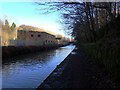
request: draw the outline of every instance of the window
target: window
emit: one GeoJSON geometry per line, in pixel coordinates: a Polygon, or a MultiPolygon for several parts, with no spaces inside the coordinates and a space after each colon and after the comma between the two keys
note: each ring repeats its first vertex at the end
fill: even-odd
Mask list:
{"type": "Polygon", "coordinates": [[[40,37],[40,35],[37,36],[40,37]]]}
{"type": "Polygon", "coordinates": [[[31,38],[32,37],[35,35],[31,34],[31,38]]]}

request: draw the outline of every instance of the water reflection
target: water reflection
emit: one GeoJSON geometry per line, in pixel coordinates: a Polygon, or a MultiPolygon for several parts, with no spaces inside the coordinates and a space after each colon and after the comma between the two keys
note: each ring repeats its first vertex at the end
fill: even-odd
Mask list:
{"type": "Polygon", "coordinates": [[[35,88],[39,86],[43,81],[56,67],[56,65],[61,64],[59,63],[63,61],[65,57],[67,57],[69,53],[73,50],[75,46],[65,46],[67,47],[63,47],[55,50],[52,50],[45,52],[26,55],[19,56],[14,58],[10,59],[10,62],[6,63],[3,64],[2,70],[2,74],[3,82],[2,80],[3,86],[3,88],[35,88]]]}

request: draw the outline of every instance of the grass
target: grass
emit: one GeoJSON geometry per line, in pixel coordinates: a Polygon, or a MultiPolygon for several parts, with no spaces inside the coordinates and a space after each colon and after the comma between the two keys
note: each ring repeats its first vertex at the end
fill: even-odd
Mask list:
{"type": "Polygon", "coordinates": [[[115,44],[103,43],[94,43],[90,44],[88,43],[89,44],[84,44],[82,45],[87,53],[91,56],[93,56],[95,59],[96,60],[104,65],[105,68],[117,79],[119,79],[120,77],[120,51],[119,53],[120,49],[119,47],[118,49],[118,45],[114,43],[115,44]]]}
{"type": "Polygon", "coordinates": [[[96,43],[90,43],[82,44],[82,45],[87,53],[95,58],[95,60],[103,64],[104,66],[115,78],[120,80],[120,31],[119,27],[120,25],[119,20],[120,22],[120,16],[118,16],[118,17],[114,19],[114,20],[110,22],[105,26],[100,29],[100,31],[97,36],[98,36],[98,39],[96,43]]]}

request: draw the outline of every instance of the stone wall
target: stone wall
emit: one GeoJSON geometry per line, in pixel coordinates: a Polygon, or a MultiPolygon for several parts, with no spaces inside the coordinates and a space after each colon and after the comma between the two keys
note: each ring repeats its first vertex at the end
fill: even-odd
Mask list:
{"type": "Polygon", "coordinates": [[[31,45],[34,46],[49,45],[54,45],[58,44],[58,43],[55,36],[51,34],[45,32],[33,31],[18,30],[17,33],[17,41],[16,45],[23,45],[27,46],[31,45]]]}

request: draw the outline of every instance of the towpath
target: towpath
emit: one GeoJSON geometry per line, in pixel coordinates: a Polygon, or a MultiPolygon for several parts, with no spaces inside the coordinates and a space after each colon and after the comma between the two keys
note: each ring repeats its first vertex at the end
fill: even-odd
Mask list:
{"type": "Polygon", "coordinates": [[[73,50],[69,56],[64,60],[65,61],[61,63],[47,79],[38,87],[40,88],[44,88],[42,89],[47,88],[116,88],[120,87],[120,85],[115,83],[111,78],[110,74],[105,70],[103,66],[99,64],[93,59],[87,56],[86,54],[82,48],[77,49],[73,50]]]}

